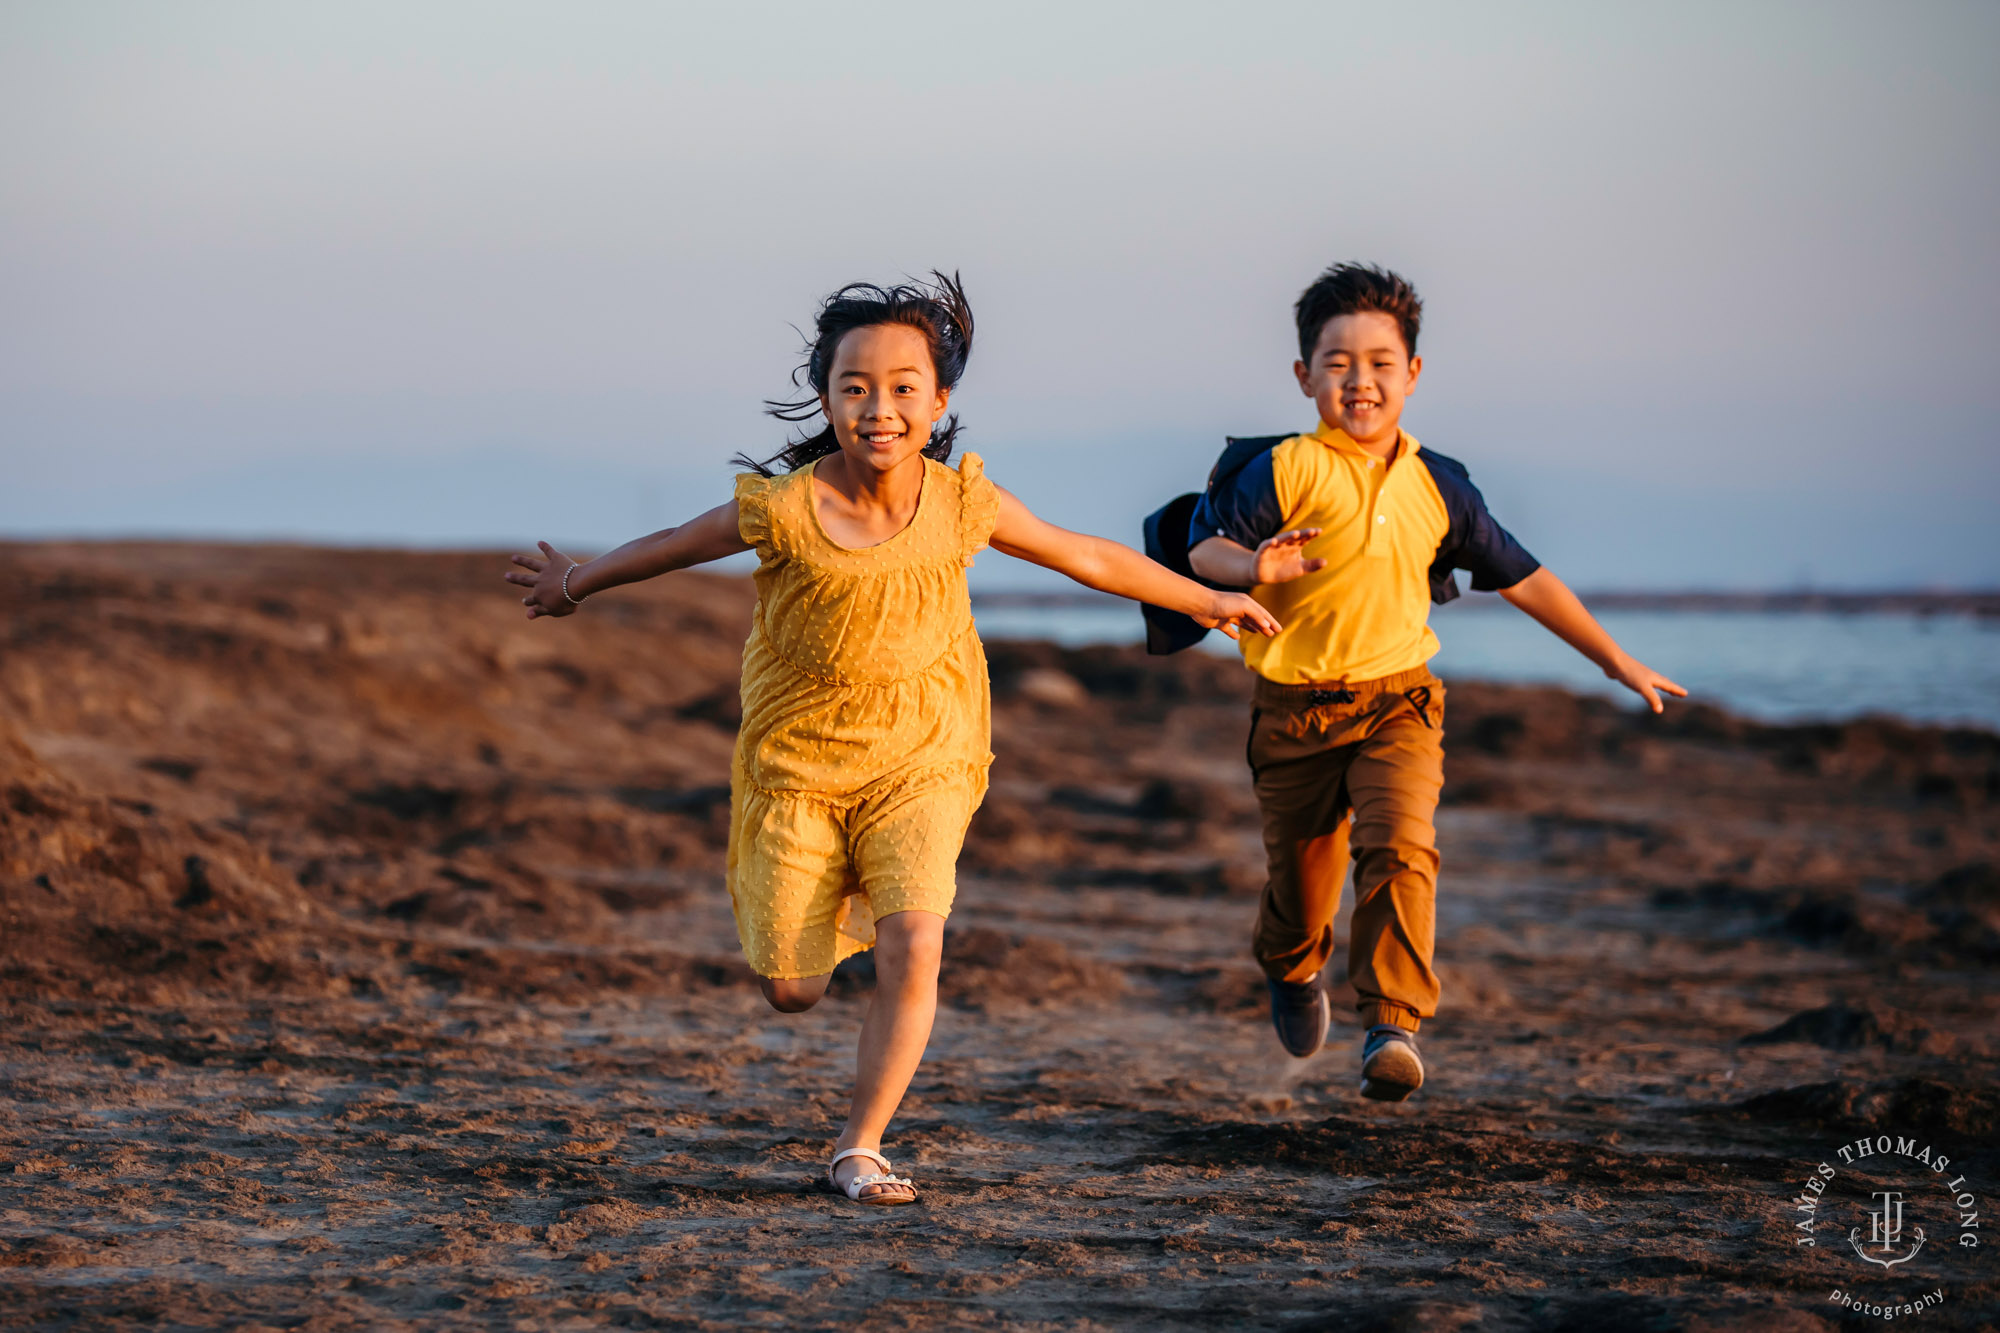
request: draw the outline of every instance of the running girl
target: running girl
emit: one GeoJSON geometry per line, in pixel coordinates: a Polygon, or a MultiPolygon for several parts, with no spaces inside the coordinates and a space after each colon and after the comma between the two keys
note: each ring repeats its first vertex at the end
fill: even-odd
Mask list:
{"type": "Polygon", "coordinates": [[[1115,543],[1050,526],[985,477],[978,455],[947,468],[958,426],[945,410],[967,364],[974,324],[959,281],[937,273],[934,285],[847,285],[822,303],[806,363],[793,376],[809,393],[768,407],[789,422],[824,416],[825,427],[771,458],[784,472],[743,457],[733,499],[687,522],[580,563],[542,542],[539,556],[515,555],[507,579],[526,588],[529,618],[569,615],[594,593],[755,548],[758,601],[741,676],[743,719],[734,759],[727,883],[742,946],[772,1007],[791,1014],[814,1006],[841,958],[874,947],[878,988],[862,1023],[851,1113],[828,1166],[829,1182],[853,1201],[879,1206],[915,1203],[916,1189],[881,1154],[881,1139],[919,1063],[932,1027],[944,926],[955,895],[955,862],[991,765],[988,671],[971,615],[964,571],[983,545],[1061,572],[1087,586],[1183,611],[1209,626],[1274,634],[1279,624],[1247,595],[1208,590],[1115,543]]]}

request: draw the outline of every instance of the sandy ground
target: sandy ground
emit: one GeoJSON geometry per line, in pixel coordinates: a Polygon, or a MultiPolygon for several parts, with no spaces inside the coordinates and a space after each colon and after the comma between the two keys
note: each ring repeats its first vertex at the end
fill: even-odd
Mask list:
{"type": "Polygon", "coordinates": [[[1871,723],[1771,729],[1692,707],[1659,721],[1555,692],[1452,684],[1439,956],[1445,1012],[1424,1031],[1431,1082],[1400,1107],[1358,1099],[1353,1013],[1313,1061],[1278,1051],[1246,947],[1261,862],[1243,760],[1244,678],[1227,662],[994,644],[998,766],[965,856],[936,1037],[888,1144],[924,1190],[921,1207],[864,1211],[818,1189],[870,983],[865,958],[844,968],[827,1003],[796,1018],[765,1010],[738,955],[719,876],[736,657],[750,602],[743,583],[685,576],[555,625],[516,620],[492,558],[264,548],[51,545],[7,548],[16,582],[0,641],[0,1328],[736,1328],[1823,1329],[1857,1319],[1827,1300],[1836,1288],[1879,1301],[1943,1290],[1921,1328],[2000,1326],[1994,1249],[1961,1250],[1951,1209],[1913,1192],[1908,1206],[1933,1243],[1893,1274],[1860,1264],[1842,1240],[1888,1174],[1844,1171],[1818,1247],[1795,1247],[1793,1198],[1815,1164],[1866,1132],[1932,1141],[1981,1192],[2000,1186],[2000,737],[1871,723]]]}

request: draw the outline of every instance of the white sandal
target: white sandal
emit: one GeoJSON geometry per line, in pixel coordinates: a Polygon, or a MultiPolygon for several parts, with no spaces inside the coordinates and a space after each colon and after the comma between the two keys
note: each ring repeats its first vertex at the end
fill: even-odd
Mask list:
{"type": "Polygon", "coordinates": [[[877,1151],[855,1147],[837,1152],[828,1163],[827,1178],[830,1187],[845,1194],[849,1200],[865,1205],[880,1206],[894,1206],[912,1204],[917,1201],[913,1181],[893,1174],[890,1162],[877,1151]],[[881,1172],[860,1174],[849,1181],[844,1189],[836,1182],[835,1169],[842,1160],[856,1156],[870,1158],[882,1168],[881,1172]],[[909,1190],[908,1194],[891,1191],[881,1191],[864,1199],[860,1191],[872,1185],[901,1186],[909,1190]]]}

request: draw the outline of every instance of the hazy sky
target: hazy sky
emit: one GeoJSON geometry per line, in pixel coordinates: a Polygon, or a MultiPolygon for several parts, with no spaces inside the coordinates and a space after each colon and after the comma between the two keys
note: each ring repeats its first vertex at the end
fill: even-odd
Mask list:
{"type": "MultiPolygon", "coordinates": [[[[1428,445],[1461,458],[1523,542],[1580,586],[1964,585],[2000,583],[2000,5],[1583,5],[1071,4],[1040,5],[7,4],[0,33],[0,533],[249,535],[420,544],[613,543],[727,498],[730,454],[783,442],[759,401],[783,390],[816,298],[843,281],[958,268],[981,323],[959,410],[992,475],[1054,521],[1132,540],[1141,514],[1200,480],[1224,435],[1310,428],[1314,415],[1291,381],[1290,300],[1326,262],[1364,257],[1405,271],[1426,295],[1425,377],[1404,421],[1428,445]]],[[[986,586],[1021,582],[1024,565],[982,559],[986,586]]]]}

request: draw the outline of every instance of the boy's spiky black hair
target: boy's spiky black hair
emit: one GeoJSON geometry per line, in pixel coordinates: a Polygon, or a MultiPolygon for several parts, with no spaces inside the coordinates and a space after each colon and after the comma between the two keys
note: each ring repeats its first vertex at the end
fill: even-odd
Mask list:
{"type": "Polygon", "coordinates": [[[1327,321],[1343,315],[1378,311],[1396,319],[1409,355],[1416,356],[1423,304],[1414,287],[1397,273],[1372,265],[1342,261],[1327,268],[1303,292],[1294,306],[1301,360],[1310,362],[1319,337],[1327,321]]]}
{"type": "MultiPolygon", "coordinates": [[[[933,270],[931,283],[911,282],[885,287],[867,283],[849,283],[827,297],[820,307],[805,361],[793,371],[793,384],[804,392],[795,399],[765,401],[769,415],[791,422],[808,421],[822,413],[821,398],[827,393],[835,354],[841,338],[857,329],[882,325],[904,325],[925,334],[940,389],[954,389],[962,377],[969,357],[974,329],[973,317],[959,277],[933,270]]],[[[792,471],[840,449],[834,427],[829,422],[822,430],[791,442],[779,453],[761,462],[739,453],[732,461],[766,476],[774,475],[773,464],[792,471]]],[[[939,461],[948,460],[960,428],[955,413],[936,425],[922,454],[939,461]]]]}

